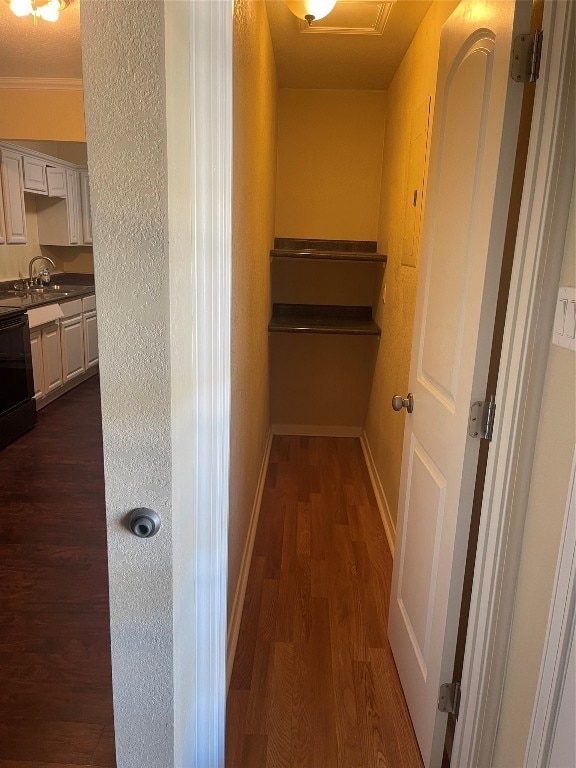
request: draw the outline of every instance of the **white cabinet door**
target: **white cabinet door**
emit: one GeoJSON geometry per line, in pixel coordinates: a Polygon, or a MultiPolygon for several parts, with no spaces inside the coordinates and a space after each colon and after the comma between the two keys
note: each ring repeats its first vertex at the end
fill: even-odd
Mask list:
{"type": "Polygon", "coordinates": [[[48,196],[65,198],[67,194],[66,183],[66,173],[65,168],[57,166],[47,166],[46,171],[48,196]]]}
{"type": "Polygon", "coordinates": [[[58,323],[54,323],[42,327],[41,333],[42,357],[44,380],[44,394],[47,394],[61,386],[63,382],[62,375],[62,357],[61,352],[60,329],[58,323]]]}
{"type": "Polygon", "coordinates": [[[83,244],[92,244],[92,226],[90,204],[89,176],[87,171],[80,171],[80,182],[82,222],[82,228],[83,244]]]}
{"type": "Polygon", "coordinates": [[[61,321],[62,363],[62,370],[64,383],[84,372],[85,368],[84,359],[83,324],[82,319],[82,315],[77,315],[61,321]]]}
{"type": "Polygon", "coordinates": [[[77,244],[81,244],[81,216],[80,193],[79,173],[73,170],[67,169],[66,173],[67,181],[68,224],[69,232],[69,241],[71,245],[77,244]]]}
{"type": "Polygon", "coordinates": [[[24,201],[22,159],[22,154],[8,150],[1,150],[1,178],[3,197],[7,244],[25,244],[27,240],[26,221],[24,201]]]}
{"type": "Polygon", "coordinates": [[[83,314],[84,331],[84,348],[85,366],[86,370],[98,364],[98,337],[96,311],[92,310],[83,314]]]}
{"type": "Polygon", "coordinates": [[[42,194],[47,194],[46,163],[35,157],[24,155],[23,160],[24,191],[42,194]]]}
{"type": "Polygon", "coordinates": [[[42,352],[41,329],[37,328],[30,331],[30,341],[33,372],[34,398],[37,400],[44,396],[44,378],[42,352]]]}

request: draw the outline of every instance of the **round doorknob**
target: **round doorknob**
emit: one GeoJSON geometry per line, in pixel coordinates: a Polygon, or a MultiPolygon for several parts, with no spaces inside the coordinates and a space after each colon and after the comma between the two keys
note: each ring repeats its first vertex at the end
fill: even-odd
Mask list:
{"type": "Polygon", "coordinates": [[[155,535],[159,530],[161,523],[159,515],[153,510],[146,508],[135,508],[129,514],[128,526],[133,534],[140,538],[149,538],[155,535]]]}
{"type": "Polygon", "coordinates": [[[392,399],[392,407],[394,411],[400,411],[405,407],[408,413],[412,413],[414,408],[414,398],[412,394],[413,393],[409,393],[406,398],[403,398],[399,395],[395,395],[392,399]]]}

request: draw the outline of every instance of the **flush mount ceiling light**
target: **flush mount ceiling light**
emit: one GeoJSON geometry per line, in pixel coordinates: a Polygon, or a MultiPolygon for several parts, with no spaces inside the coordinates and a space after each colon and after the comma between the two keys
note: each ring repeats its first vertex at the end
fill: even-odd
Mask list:
{"type": "Polygon", "coordinates": [[[54,22],[58,20],[59,12],[68,7],[74,0],[4,0],[9,4],[10,8],[15,15],[20,17],[32,15],[34,20],[35,25],[39,17],[45,21],[54,22]]]}
{"type": "Polygon", "coordinates": [[[285,0],[290,11],[297,17],[306,21],[310,27],[314,20],[322,19],[329,14],[336,4],[336,0],[285,0]]]}

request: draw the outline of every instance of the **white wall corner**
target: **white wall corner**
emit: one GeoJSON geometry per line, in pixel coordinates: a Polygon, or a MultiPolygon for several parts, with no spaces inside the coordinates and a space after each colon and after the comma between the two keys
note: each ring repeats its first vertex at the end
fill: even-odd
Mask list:
{"type": "Polygon", "coordinates": [[[229,688],[238,639],[247,584],[255,538],[261,507],[273,436],[273,431],[269,429],[257,485],[243,555],[228,628],[227,639],[226,668],[227,673],[226,686],[227,692],[229,688]]]}
{"type": "Polygon", "coordinates": [[[391,554],[394,557],[396,531],[385,492],[382,486],[368,440],[366,432],[364,430],[360,439],[363,452],[375,496],[380,513],[391,554]]]}

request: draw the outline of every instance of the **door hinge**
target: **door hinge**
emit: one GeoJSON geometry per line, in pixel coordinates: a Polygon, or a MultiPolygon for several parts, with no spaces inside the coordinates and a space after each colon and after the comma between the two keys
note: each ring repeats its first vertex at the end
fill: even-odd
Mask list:
{"type": "Polygon", "coordinates": [[[542,47],[543,32],[539,30],[532,34],[523,34],[518,36],[514,39],[512,52],[511,69],[511,76],[514,81],[523,83],[536,81],[539,75],[542,47]]]}
{"type": "Polygon", "coordinates": [[[468,433],[471,437],[478,438],[482,438],[490,441],[492,437],[495,417],[496,404],[493,395],[489,401],[476,401],[471,405],[470,410],[468,426],[468,433]]]}
{"type": "Polygon", "coordinates": [[[438,711],[454,714],[458,718],[460,704],[461,692],[461,686],[459,682],[454,682],[450,683],[445,683],[440,685],[438,700],[438,711]]]}

